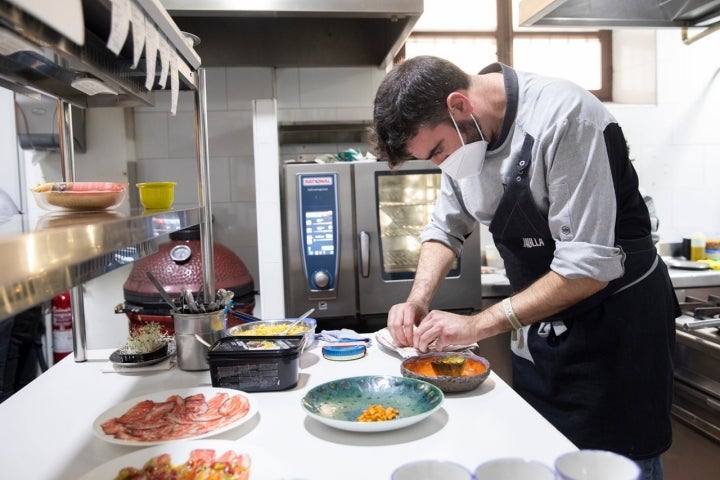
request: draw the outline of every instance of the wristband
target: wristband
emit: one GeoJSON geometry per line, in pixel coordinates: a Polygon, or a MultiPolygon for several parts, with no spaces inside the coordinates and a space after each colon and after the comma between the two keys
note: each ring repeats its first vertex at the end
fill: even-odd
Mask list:
{"type": "Polygon", "coordinates": [[[523,326],[518,319],[514,312],[512,307],[510,298],[509,297],[502,300],[502,306],[505,316],[513,329],[514,330],[518,330],[524,327],[523,326]]]}

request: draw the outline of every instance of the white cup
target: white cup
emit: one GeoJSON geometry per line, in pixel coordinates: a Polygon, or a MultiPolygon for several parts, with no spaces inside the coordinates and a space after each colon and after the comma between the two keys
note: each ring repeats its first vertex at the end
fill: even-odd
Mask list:
{"type": "Polygon", "coordinates": [[[546,465],[538,461],[521,458],[499,458],[479,465],[474,471],[476,480],[554,480],[555,476],[554,471],[546,465]]]}
{"type": "Polygon", "coordinates": [[[567,453],[556,459],[555,468],[561,480],[640,480],[641,470],[637,463],[626,457],[612,452],[600,450],[579,450],[579,451],[567,453]]]}
{"type": "Polygon", "coordinates": [[[472,473],[462,465],[449,461],[427,460],[423,460],[405,464],[397,468],[393,473],[391,479],[394,480],[473,480],[472,473]]]}

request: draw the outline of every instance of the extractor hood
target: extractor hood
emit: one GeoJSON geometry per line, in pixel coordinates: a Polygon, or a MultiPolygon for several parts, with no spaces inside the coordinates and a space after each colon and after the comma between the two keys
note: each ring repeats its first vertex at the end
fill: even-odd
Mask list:
{"type": "Polygon", "coordinates": [[[373,66],[384,67],[389,65],[407,38],[423,11],[423,0],[160,0],[180,29],[198,36],[201,43],[195,47],[205,66],[266,66],[289,67],[373,66]]]}
{"type": "Polygon", "coordinates": [[[628,27],[672,27],[703,26],[707,22],[720,15],[720,0],[521,0],[519,8],[520,25],[527,26],[628,27]]]}

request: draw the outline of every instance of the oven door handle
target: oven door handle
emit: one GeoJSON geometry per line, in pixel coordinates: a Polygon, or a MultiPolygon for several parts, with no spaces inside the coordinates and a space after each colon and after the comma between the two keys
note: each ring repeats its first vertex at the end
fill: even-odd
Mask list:
{"type": "Polygon", "coordinates": [[[361,231],[359,234],[359,264],[361,276],[366,279],[369,276],[370,246],[370,234],[366,231],[361,231]]]}

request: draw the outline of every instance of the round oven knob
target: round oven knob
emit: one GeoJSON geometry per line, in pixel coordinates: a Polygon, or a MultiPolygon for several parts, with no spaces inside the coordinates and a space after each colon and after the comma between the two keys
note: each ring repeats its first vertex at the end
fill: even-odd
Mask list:
{"type": "Polygon", "coordinates": [[[327,288],[330,282],[330,277],[328,272],[322,270],[320,271],[316,271],[313,275],[313,280],[315,284],[318,288],[327,288]]]}

